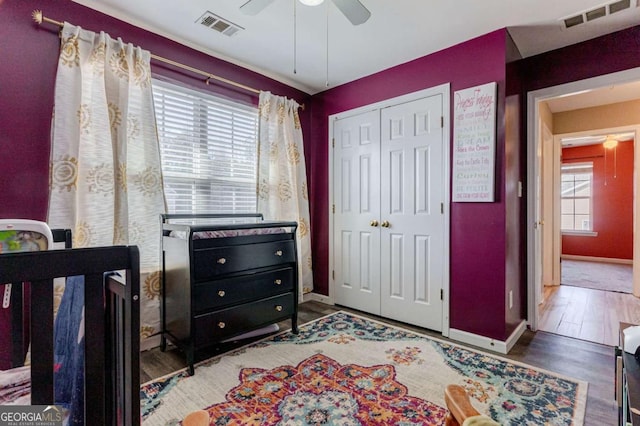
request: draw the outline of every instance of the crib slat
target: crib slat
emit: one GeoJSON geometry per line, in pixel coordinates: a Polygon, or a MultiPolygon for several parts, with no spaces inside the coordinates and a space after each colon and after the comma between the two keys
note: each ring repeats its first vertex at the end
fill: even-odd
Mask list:
{"type": "Polygon", "coordinates": [[[25,337],[25,333],[24,308],[29,305],[24,303],[24,286],[29,284],[23,283],[14,283],[11,287],[11,294],[10,298],[11,302],[10,308],[11,316],[11,328],[12,344],[11,367],[23,366],[25,359],[25,349],[24,345],[25,337]]]}
{"type": "Polygon", "coordinates": [[[31,319],[30,323],[31,337],[31,352],[39,356],[32,356],[31,371],[31,381],[32,385],[31,400],[31,405],[49,405],[54,399],[54,373],[53,366],[54,362],[53,345],[53,279],[31,281],[31,319]]]}
{"type": "Polygon", "coordinates": [[[85,276],[85,324],[91,324],[91,329],[85,329],[85,424],[92,425],[107,424],[105,400],[104,396],[106,391],[105,372],[105,319],[103,311],[104,307],[104,288],[103,275],[90,274],[85,276]]]}
{"type": "Polygon", "coordinates": [[[135,425],[139,424],[140,415],[139,392],[140,388],[139,365],[139,358],[140,348],[139,341],[140,319],[140,309],[139,298],[140,285],[139,254],[137,246],[130,251],[132,269],[126,271],[126,281],[130,284],[125,288],[126,296],[122,299],[124,315],[123,325],[124,325],[122,332],[124,336],[124,365],[125,371],[132,373],[124,378],[124,395],[125,423],[135,425]]]}

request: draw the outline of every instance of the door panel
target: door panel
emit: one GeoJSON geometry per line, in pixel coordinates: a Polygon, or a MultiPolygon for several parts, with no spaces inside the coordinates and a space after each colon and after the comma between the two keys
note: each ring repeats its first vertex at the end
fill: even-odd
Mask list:
{"type": "Polygon", "coordinates": [[[443,303],[440,297],[444,282],[444,217],[439,207],[445,198],[443,176],[443,132],[440,124],[442,115],[442,95],[435,95],[430,97],[382,109],[381,114],[381,211],[380,222],[389,221],[389,227],[381,227],[381,315],[438,331],[442,330],[442,317],[443,303]]]}
{"type": "Polygon", "coordinates": [[[334,151],[334,164],[339,165],[333,178],[335,207],[334,222],[334,241],[341,242],[334,247],[335,263],[335,298],[339,304],[376,314],[380,312],[380,277],[379,273],[380,255],[379,228],[370,222],[379,220],[380,197],[379,192],[380,185],[379,164],[380,136],[379,112],[372,111],[336,121],[334,127],[335,146],[334,151]]]}

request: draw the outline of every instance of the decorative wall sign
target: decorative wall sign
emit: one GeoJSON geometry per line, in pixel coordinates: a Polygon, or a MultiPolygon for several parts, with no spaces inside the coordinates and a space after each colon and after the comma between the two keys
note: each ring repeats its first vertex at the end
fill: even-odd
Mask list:
{"type": "Polygon", "coordinates": [[[495,156],[496,134],[496,82],[482,85],[454,92],[454,124],[453,169],[453,194],[452,201],[457,202],[493,202],[495,192],[495,156]]]}

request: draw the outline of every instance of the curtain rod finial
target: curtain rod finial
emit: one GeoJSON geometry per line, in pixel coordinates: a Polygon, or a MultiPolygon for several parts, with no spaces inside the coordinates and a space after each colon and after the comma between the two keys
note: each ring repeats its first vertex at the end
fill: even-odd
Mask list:
{"type": "Polygon", "coordinates": [[[38,24],[42,24],[43,18],[43,12],[40,10],[34,10],[32,13],[32,17],[34,21],[38,24]]]}

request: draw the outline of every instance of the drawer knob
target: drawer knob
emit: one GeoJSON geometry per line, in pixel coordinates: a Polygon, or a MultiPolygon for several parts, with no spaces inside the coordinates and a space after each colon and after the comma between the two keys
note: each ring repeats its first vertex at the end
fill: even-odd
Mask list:
{"type": "Polygon", "coordinates": [[[282,284],[282,280],[281,279],[277,279],[273,282],[277,285],[281,285],[282,284]]]}
{"type": "Polygon", "coordinates": [[[225,328],[226,324],[225,323],[221,321],[221,322],[218,323],[218,327],[221,329],[225,328]]]}
{"type": "Polygon", "coordinates": [[[278,312],[282,311],[283,307],[281,305],[277,305],[275,308],[277,312],[278,310],[278,312]]]}
{"type": "Polygon", "coordinates": [[[226,259],[225,258],[221,258],[217,260],[217,263],[220,264],[224,264],[226,263],[226,259]]]}
{"type": "Polygon", "coordinates": [[[218,294],[220,297],[224,297],[225,295],[225,291],[221,290],[218,292],[218,294]]]}
{"type": "Polygon", "coordinates": [[[283,254],[282,250],[277,250],[275,253],[276,256],[282,256],[283,254]]]}

